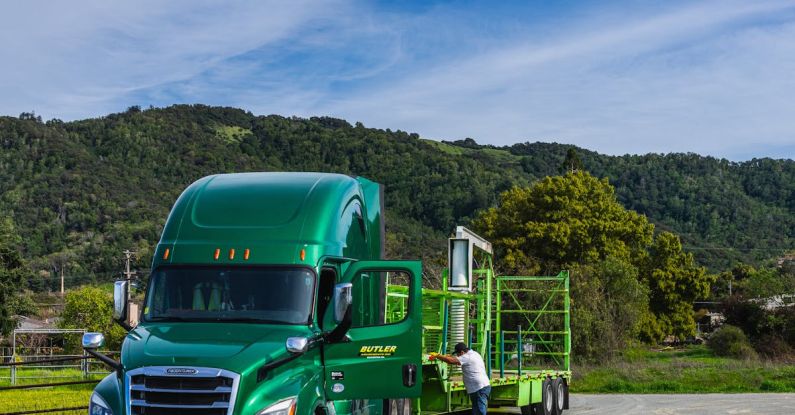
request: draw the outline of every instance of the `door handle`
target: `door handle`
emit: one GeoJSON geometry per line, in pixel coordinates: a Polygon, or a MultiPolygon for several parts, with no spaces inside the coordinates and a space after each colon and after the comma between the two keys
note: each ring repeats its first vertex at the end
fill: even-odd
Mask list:
{"type": "Polygon", "coordinates": [[[416,384],[417,376],[417,366],[414,364],[405,364],[402,368],[403,376],[403,380],[404,386],[408,387],[412,387],[416,384]]]}

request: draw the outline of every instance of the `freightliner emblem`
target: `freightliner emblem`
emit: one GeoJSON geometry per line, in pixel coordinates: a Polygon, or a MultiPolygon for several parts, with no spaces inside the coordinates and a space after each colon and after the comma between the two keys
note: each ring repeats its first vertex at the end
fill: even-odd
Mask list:
{"type": "Polygon", "coordinates": [[[189,368],[170,368],[166,370],[167,375],[168,374],[187,375],[193,375],[199,372],[195,369],[189,368]]]}

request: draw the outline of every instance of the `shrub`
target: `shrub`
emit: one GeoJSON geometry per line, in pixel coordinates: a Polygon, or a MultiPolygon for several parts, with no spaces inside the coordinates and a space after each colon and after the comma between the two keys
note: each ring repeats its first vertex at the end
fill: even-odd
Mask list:
{"type": "Polygon", "coordinates": [[[593,361],[614,357],[637,339],[642,325],[650,314],[648,310],[648,289],[638,278],[637,269],[624,261],[610,257],[595,264],[579,266],[573,269],[571,284],[571,326],[573,351],[578,358],[593,361]]]}
{"type": "Polygon", "coordinates": [[[780,335],[767,334],[762,336],[759,340],[754,342],[755,350],[762,356],[769,359],[780,361],[792,361],[795,356],[795,351],[780,335]]]}
{"type": "Polygon", "coordinates": [[[23,292],[16,296],[11,298],[9,302],[9,305],[12,311],[13,309],[13,314],[23,316],[35,316],[37,312],[37,308],[35,303],[30,292],[23,292]]]}
{"type": "Polygon", "coordinates": [[[753,359],[757,357],[756,353],[745,334],[740,328],[729,325],[725,325],[710,336],[708,343],[709,348],[718,356],[723,356],[746,359],[753,359]]]}
{"type": "Polygon", "coordinates": [[[118,350],[126,333],[122,328],[114,323],[112,318],[113,306],[113,300],[111,295],[95,287],[86,286],[66,294],[64,310],[61,316],[60,327],[70,329],[84,329],[91,332],[99,332],[104,334],[106,339],[106,348],[112,350],[118,350]]]}

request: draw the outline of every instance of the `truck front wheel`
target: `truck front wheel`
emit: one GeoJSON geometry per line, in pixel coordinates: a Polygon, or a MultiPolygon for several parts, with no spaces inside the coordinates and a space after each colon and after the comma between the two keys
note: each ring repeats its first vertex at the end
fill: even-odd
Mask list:
{"type": "Polygon", "coordinates": [[[388,399],[384,401],[384,415],[411,415],[411,399],[388,399]]]}

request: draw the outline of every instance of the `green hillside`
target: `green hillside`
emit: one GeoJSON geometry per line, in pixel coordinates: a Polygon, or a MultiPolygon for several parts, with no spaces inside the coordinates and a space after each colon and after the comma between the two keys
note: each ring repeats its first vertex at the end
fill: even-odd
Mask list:
{"type": "MultiPolygon", "coordinates": [[[[137,108],[100,118],[65,123],[57,120],[43,122],[33,115],[0,118],[0,212],[11,217],[23,239],[23,253],[37,272],[32,288],[54,287],[54,277],[63,269],[69,285],[109,279],[121,269],[121,250],[134,247],[140,254],[139,267],[145,268],[172,203],[186,185],[207,174],[244,171],[326,171],[365,176],[386,185],[388,252],[391,257],[424,257],[432,274],[442,259],[443,241],[455,224],[467,223],[477,210],[494,205],[500,192],[514,185],[526,185],[544,176],[560,173],[569,145],[529,143],[500,148],[479,145],[472,140],[442,143],[422,139],[415,133],[373,129],[326,117],[308,119],[253,115],[240,109],[185,105],[141,111],[137,108]]],[[[608,176],[624,206],[647,215],[659,228],[677,232],[701,262],[716,271],[738,261],[758,263],[792,249],[795,232],[795,161],[763,159],[740,163],[689,154],[653,155],[612,157],[577,148],[585,169],[598,177],[608,176]]]]}

